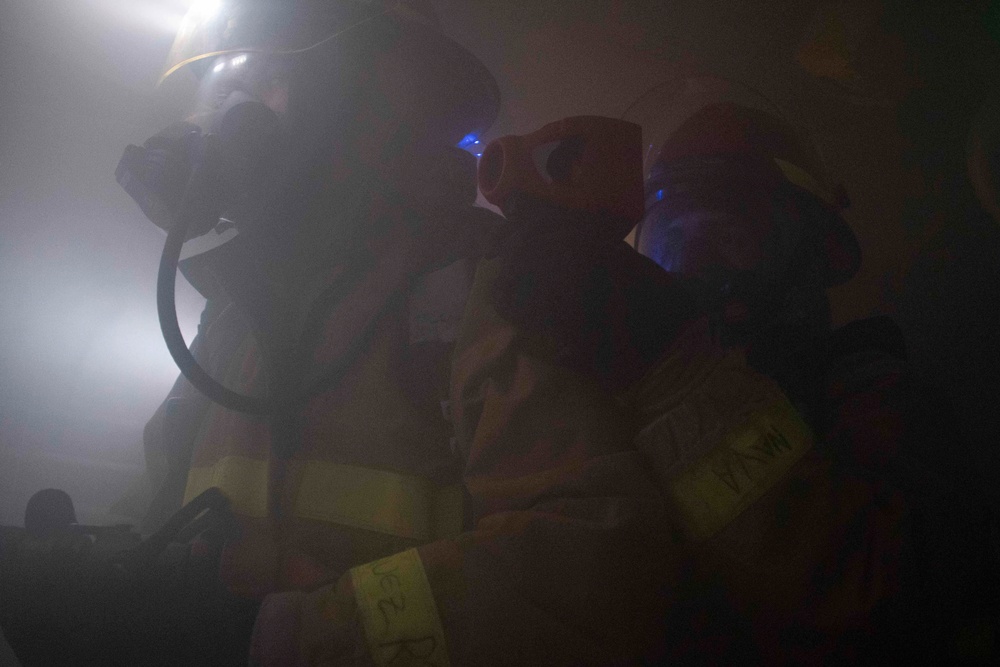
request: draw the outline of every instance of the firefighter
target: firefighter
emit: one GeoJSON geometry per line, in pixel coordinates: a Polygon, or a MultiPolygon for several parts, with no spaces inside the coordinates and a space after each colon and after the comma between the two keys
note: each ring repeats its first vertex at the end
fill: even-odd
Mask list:
{"type": "MultiPolygon", "coordinates": [[[[182,28],[167,69],[202,73],[191,115],[147,142],[148,180],[161,198],[137,197],[151,219],[167,229],[178,223],[161,205],[176,196],[201,218],[191,237],[235,224],[236,238],[182,263],[182,271],[209,300],[193,348],[197,362],[225,387],[181,379],[144,430],[148,467],[158,489],[146,530],[161,524],[180,504],[213,485],[227,496],[236,525],[199,538],[191,554],[218,556],[221,583],[247,605],[201,603],[176,642],[159,641],[165,662],[218,664],[244,662],[251,624],[254,664],[603,664],[655,659],[663,645],[664,607],[680,570],[664,530],[664,504],[633,444],[634,422],[605,382],[553,362],[497,310],[497,277],[518,270],[526,245],[499,241],[509,224],[475,206],[474,160],[454,145],[490,126],[499,102],[494,80],[476,58],[440,33],[430,12],[418,2],[224,2],[212,12],[196,6],[182,28]],[[208,171],[213,148],[207,132],[221,141],[222,167],[208,171]],[[217,620],[220,609],[246,618],[217,620]]],[[[630,369],[638,378],[698,310],[662,271],[617,241],[616,254],[663,299],[679,301],[676,313],[662,318],[630,369]]]]}
{"type": "MultiPolygon", "coordinates": [[[[201,537],[191,554],[217,554],[220,583],[245,604],[197,598],[199,605],[172,604],[170,620],[185,616],[182,639],[170,640],[170,623],[159,623],[154,634],[160,662],[220,664],[243,661],[252,623],[250,658],[254,664],[614,664],[658,661],[674,653],[736,659],[747,646],[740,640],[783,629],[798,610],[817,610],[802,600],[803,576],[790,577],[780,605],[768,607],[767,623],[746,625],[755,599],[801,551],[777,558],[754,542],[756,525],[781,514],[765,498],[793,486],[797,471],[822,469],[810,432],[780,385],[713,339],[710,320],[679,281],[608,233],[608,220],[525,199],[504,223],[475,208],[471,163],[453,144],[490,124],[498,104],[494,82],[477,60],[442,36],[418,3],[250,2],[191,10],[168,67],[200,69],[199,94],[187,119],[149,140],[144,153],[163,200],[180,196],[182,216],[162,216],[163,201],[137,196],[152,221],[178,234],[178,219],[198,219],[191,237],[235,224],[235,239],[185,261],[181,270],[209,299],[193,353],[220,385],[189,369],[146,428],[146,451],[158,488],[151,527],[209,486],[228,497],[236,525],[201,537]],[[709,578],[722,541],[738,556],[741,539],[752,547],[734,576],[709,578]],[[708,627],[690,624],[689,603],[714,605],[708,627]]],[[[860,529],[876,526],[869,550],[894,556],[897,504],[865,487],[826,486],[814,492],[805,519],[860,515],[860,529]]],[[[837,597],[818,610],[823,636],[842,637],[871,606],[837,597]]],[[[852,558],[828,573],[865,577],[864,559],[852,558]]],[[[818,529],[806,552],[822,552],[837,532],[818,529]]],[[[554,162],[557,173],[573,173],[573,151],[570,145],[554,162]]]]}
{"type": "MultiPolygon", "coordinates": [[[[638,115],[664,110],[660,133],[649,155],[646,214],[635,235],[638,250],[685,280],[712,317],[714,335],[724,347],[744,356],[751,367],[776,381],[814,434],[818,445],[777,478],[745,473],[767,457],[759,451],[725,466],[730,487],[764,482],[765,491],[720,529],[701,532],[692,540],[703,578],[716,584],[738,617],[749,620],[748,643],[768,660],[805,660],[910,655],[916,659],[982,658],[981,649],[961,644],[965,621],[989,614],[990,603],[978,590],[995,576],[989,564],[989,517],[972,496],[961,489],[941,449],[961,449],[947,401],[920,385],[909,368],[902,331],[887,317],[869,318],[832,332],[826,289],[848,281],[860,267],[861,255],[856,239],[840,214],[847,198],[825,186],[820,163],[773,108],[719,80],[673,85],[644,101],[638,115]],[[703,94],[678,94],[685,85],[703,94]]],[[[639,438],[660,439],[655,425],[639,438]]],[[[786,447],[779,437],[772,446],[786,447]]]]}

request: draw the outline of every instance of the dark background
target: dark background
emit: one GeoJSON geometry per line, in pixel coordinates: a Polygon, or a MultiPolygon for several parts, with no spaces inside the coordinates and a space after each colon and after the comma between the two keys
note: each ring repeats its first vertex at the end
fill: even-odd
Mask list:
{"type": "MultiPolygon", "coordinates": [[[[851,283],[832,292],[837,323],[877,313],[891,314],[904,326],[919,374],[944,388],[958,412],[954,442],[941,442],[941,457],[965,461],[970,482],[992,491],[998,466],[997,353],[1000,229],[977,205],[965,175],[964,152],[969,123],[998,70],[998,3],[946,0],[819,2],[813,0],[442,0],[436,3],[446,30],[482,58],[496,75],[505,100],[502,115],[488,137],[525,132],[563,116],[589,113],[616,116],[678,63],[739,79],[765,93],[816,141],[832,177],[844,183],[854,204],[846,216],[865,249],[865,267],[851,283]],[[802,46],[813,44],[811,65],[803,66],[802,46]]],[[[128,502],[108,511],[142,470],[141,429],[176,375],[157,330],[154,296],[155,270],[163,238],[114,182],[113,170],[126,143],[139,143],[178,117],[179,109],[170,92],[153,86],[186,1],[178,0],[0,0],[0,523],[19,523],[27,496],[46,485],[65,488],[76,498],[80,520],[116,520],[128,515],[128,502]]],[[[191,335],[201,299],[184,284],[178,298],[182,325],[191,335]]]]}

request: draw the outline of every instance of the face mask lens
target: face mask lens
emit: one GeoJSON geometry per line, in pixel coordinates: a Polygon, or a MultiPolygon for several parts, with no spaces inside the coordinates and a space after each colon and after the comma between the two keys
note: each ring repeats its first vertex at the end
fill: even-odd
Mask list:
{"type": "Polygon", "coordinates": [[[202,79],[188,119],[208,132],[217,132],[222,118],[228,110],[238,104],[249,101],[258,101],[269,107],[280,116],[286,112],[288,86],[281,57],[263,54],[238,53],[218,57],[212,62],[202,79]]]}
{"type": "Polygon", "coordinates": [[[667,212],[663,206],[659,205],[649,209],[643,221],[638,251],[649,257],[667,271],[679,271],[684,245],[684,235],[683,230],[677,218],[667,212]]]}

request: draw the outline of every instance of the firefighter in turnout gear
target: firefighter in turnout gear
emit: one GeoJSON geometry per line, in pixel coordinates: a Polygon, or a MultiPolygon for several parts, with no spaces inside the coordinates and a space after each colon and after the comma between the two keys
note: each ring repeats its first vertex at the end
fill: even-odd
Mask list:
{"type": "MultiPolygon", "coordinates": [[[[996,599],[981,593],[995,577],[995,545],[990,545],[990,517],[939,455],[942,447],[960,448],[947,400],[920,382],[908,365],[903,333],[888,317],[873,317],[832,331],[826,289],[850,280],[861,264],[860,247],[840,212],[848,203],[845,193],[827,186],[819,161],[770,103],[737,85],[716,79],[695,77],[656,88],[632,110],[633,121],[641,119],[652,143],[647,154],[646,213],[635,234],[637,249],[682,279],[711,316],[714,338],[778,384],[817,441],[794,465],[774,473],[773,453],[794,450],[796,443],[772,437],[768,449],[741,450],[720,464],[711,454],[692,455],[694,469],[708,461],[724,474],[713,503],[753,488],[751,503],[692,539],[699,580],[715,591],[718,608],[694,603],[692,624],[732,614],[744,627],[725,658],[751,651],[768,661],[816,661],[910,657],[919,661],[982,658],[959,641],[969,621],[995,613],[996,599]]],[[[676,426],[661,424],[643,434],[652,449],[676,426]]],[[[665,469],[668,488],[678,490],[677,472],[665,469]]],[[[678,512],[689,511],[682,493],[677,498],[678,512]]],[[[724,627],[711,625],[719,635],[734,638],[724,627]]]]}
{"type": "MultiPolygon", "coordinates": [[[[140,165],[120,168],[119,179],[156,224],[186,237],[236,231],[235,238],[180,263],[180,269],[208,300],[192,351],[200,372],[190,364],[144,432],[148,467],[158,489],[146,526],[152,530],[185,501],[214,486],[228,498],[235,525],[202,533],[190,551],[201,558],[217,557],[220,579],[231,594],[247,601],[253,664],[602,664],[639,661],[662,653],[664,609],[680,569],[664,531],[664,505],[633,443],[635,421],[622,401],[623,388],[595,377],[588,354],[570,370],[545,353],[544,339],[499,307],[511,276],[538,271],[537,296],[550,303],[569,266],[531,264],[533,245],[510,229],[553,231],[567,241],[558,257],[608,267],[597,279],[614,289],[641,280],[622,302],[678,300],[676,310],[655,313],[627,366],[634,380],[665,355],[675,359],[674,339],[699,313],[663,271],[615,239],[609,265],[606,234],[579,235],[580,227],[566,227],[566,211],[524,206],[508,221],[475,206],[475,160],[455,145],[490,126],[499,103],[494,79],[473,56],[437,31],[432,14],[418,2],[323,1],[222,3],[214,12],[192,11],[171,54],[167,77],[201,73],[191,115],[133,151],[140,165]],[[185,215],[190,228],[173,227],[185,215]]],[[[217,638],[208,619],[185,640],[184,661],[219,664],[222,640],[239,646],[239,631],[217,638]]],[[[598,215],[588,229],[606,227],[598,215]]]]}

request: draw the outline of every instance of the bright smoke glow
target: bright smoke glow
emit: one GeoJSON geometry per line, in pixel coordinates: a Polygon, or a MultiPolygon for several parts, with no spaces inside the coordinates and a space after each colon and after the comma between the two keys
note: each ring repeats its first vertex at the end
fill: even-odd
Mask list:
{"type": "Polygon", "coordinates": [[[188,16],[197,21],[201,21],[210,19],[216,15],[221,8],[222,3],[218,0],[196,0],[192,4],[189,10],[188,16]]]}
{"type": "Polygon", "coordinates": [[[175,3],[165,3],[161,0],[131,0],[127,3],[120,0],[89,0],[87,4],[92,10],[92,15],[110,23],[115,23],[131,26],[135,28],[147,28],[151,27],[168,34],[175,33],[182,27],[185,14],[183,8],[177,7],[175,3]]]}

